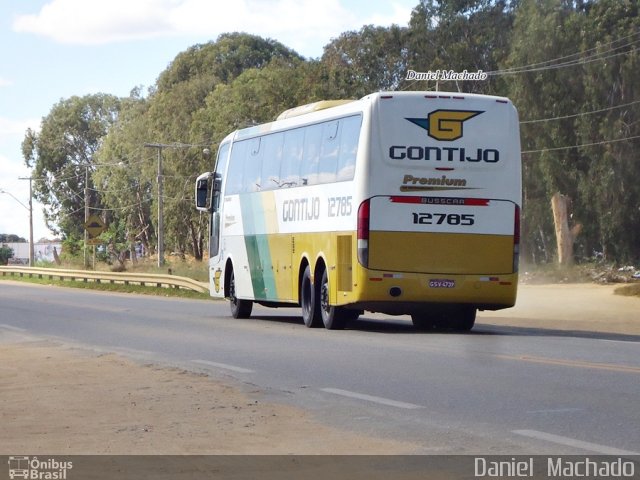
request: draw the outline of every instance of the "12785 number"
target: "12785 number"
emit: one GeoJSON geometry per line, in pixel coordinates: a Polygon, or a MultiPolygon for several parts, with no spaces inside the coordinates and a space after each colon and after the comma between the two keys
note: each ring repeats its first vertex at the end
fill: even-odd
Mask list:
{"type": "Polygon", "coordinates": [[[459,214],[453,213],[449,214],[439,213],[419,213],[413,212],[413,224],[432,225],[442,225],[444,224],[456,226],[456,225],[469,226],[474,225],[475,221],[473,214],[459,214]]]}

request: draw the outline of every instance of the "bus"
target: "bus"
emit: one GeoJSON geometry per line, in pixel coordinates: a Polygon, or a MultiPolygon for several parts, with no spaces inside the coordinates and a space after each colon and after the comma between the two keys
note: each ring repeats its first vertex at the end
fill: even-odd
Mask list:
{"type": "Polygon", "coordinates": [[[408,315],[417,329],[451,329],[464,332],[473,329],[477,310],[496,310],[514,306],[517,295],[521,196],[521,153],[517,110],[507,98],[463,93],[394,91],[374,93],[355,101],[322,101],[288,110],[272,122],[235,131],[221,141],[212,170],[197,177],[195,188],[196,208],[210,215],[209,261],[210,295],[228,299],[233,318],[249,318],[254,303],[271,307],[300,306],[305,326],[340,329],[366,311],[394,315],[408,315]]]}

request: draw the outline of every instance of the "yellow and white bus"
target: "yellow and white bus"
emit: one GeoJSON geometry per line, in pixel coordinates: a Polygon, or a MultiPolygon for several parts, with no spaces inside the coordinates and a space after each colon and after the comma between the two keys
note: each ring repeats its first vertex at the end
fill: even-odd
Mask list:
{"type": "Polygon", "coordinates": [[[300,306],[305,325],[338,329],[367,310],[394,315],[409,314],[416,328],[450,328],[462,331],[473,328],[477,309],[495,310],[514,306],[517,292],[521,187],[520,131],[516,109],[507,98],[469,94],[434,92],[387,92],[370,94],[360,100],[319,102],[286,111],[274,122],[232,132],[221,142],[213,171],[199,175],[196,184],[196,208],[210,213],[210,295],[230,299],[232,317],[249,318],[253,303],[274,307],[300,306]]]}

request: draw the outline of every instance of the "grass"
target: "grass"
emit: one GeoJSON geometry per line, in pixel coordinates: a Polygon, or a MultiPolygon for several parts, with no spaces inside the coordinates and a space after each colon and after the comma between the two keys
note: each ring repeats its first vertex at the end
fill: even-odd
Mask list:
{"type": "MultiPolygon", "coordinates": [[[[210,294],[179,288],[169,288],[153,286],[145,286],[130,284],[103,282],[99,283],[92,281],[80,281],[30,278],[26,277],[13,276],[9,277],[0,277],[0,280],[7,279],[44,285],[48,285],[116,292],[199,299],[211,299],[210,294]]],[[[140,261],[134,265],[128,261],[126,265],[126,273],[170,274],[190,278],[203,282],[208,282],[207,261],[199,262],[191,259],[183,260],[176,257],[169,257],[162,268],[157,267],[157,261],[153,258],[140,261]]],[[[63,262],[59,267],[52,263],[37,263],[38,268],[57,268],[81,270],[85,269],[82,258],[63,262]]],[[[95,271],[110,271],[113,267],[103,262],[96,262],[95,271]]]]}
{"type": "Polygon", "coordinates": [[[128,293],[173,297],[199,299],[212,299],[208,293],[202,293],[191,290],[179,288],[168,288],[152,286],[144,286],[131,284],[127,285],[120,283],[107,283],[103,282],[99,283],[91,281],[86,282],[82,281],[47,279],[32,278],[26,277],[13,276],[9,277],[0,277],[0,281],[5,280],[9,280],[25,282],[35,284],[57,286],[105,291],[128,293]]]}
{"type": "Polygon", "coordinates": [[[139,261],[134,264],[130,261],[126,261],[124,269],[119,269],[116,263],[111,265],[104,262],[96,261],[94,269],[90,258],[89,261],[90,267],[85,268],[82,258],[63,259],[62,263],[59,266],[52,262],[37,262],[36,266],[40,268],[56,268],[78,270],[111,271],[120,271],[130,273],[167,274],[186,277],[202,282],[208,282],[208,264],[206,260],[201,261],[197,261],[191,258],[187,258],[183,260],[176,256],[168,256],[165,260],[163,267],[158,267],[156,257],[149,257],[139,261]]]}

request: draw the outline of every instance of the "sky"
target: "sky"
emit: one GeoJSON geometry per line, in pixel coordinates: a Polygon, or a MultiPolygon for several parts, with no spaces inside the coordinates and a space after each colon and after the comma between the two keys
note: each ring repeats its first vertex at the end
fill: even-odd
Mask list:
{"type": "MultiPolygon", "coordinates": [[[[320,58],[325,45],[342,33],[370,24],[383,26],[408,24],[412,9],[420,2],[413,0],[133,0],[0,0],[0,232],[29,238],[29,180],[19,180],[31,174],[22,157],[21,144],[28,128],[38,131],[42,120],[59,100],[100,92],[127,97],[133,88],[141,87],[144,93],[178,54],[193,45],[215,40],[221,33],[239,31],[277,40],[308,58],[320,58]]],[[[44,223],[41,205],[34,201],[34,240],[55,238],[44,223]]]]}

